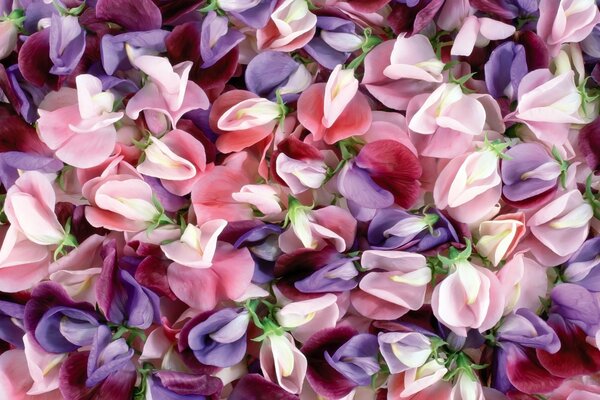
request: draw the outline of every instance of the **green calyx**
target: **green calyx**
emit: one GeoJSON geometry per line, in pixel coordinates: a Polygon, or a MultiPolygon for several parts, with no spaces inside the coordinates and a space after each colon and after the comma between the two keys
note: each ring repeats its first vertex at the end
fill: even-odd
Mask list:
{"type": "Polygon", "coordinates": [[[82,4],[77,7],[73,8],[66,8],[56,0],[53,0],[53,4],[57,11],[63,16],[78,16],[82,13],[86,6],[86,2],[82,2],[82,4]]]}
{"type": "Polygon", "coordinates": [[[559,163],[561,172],[560,175],[560,181],[563,188],[566,189],[566,184],[567,172],[570,164],[563,159],[560,155],[556,146],[553,146],[552,150],[552,154],[556,161],[559,163]]]}
{"type": "Polygon", "coordinates": [[[176,224],[171,218],[167,216],[163,207],[158,200],[154,194],[152,200],[153,204],[158,212],[152,220],[146,230],[146,232],[148,235],[153,232],[156,228],[167,225],[174,225],[176,224]]]}
{"type": "Polygon", "coordinates": [[[592,174],[589,174],[586,180],[586,187],[584,197],[591,206],[593,210],[594,216],[596,219],[600,219],[600,201],[597,196],[597,195],[593,193],[592,184],[592,174]]]}
{"type": "Polygon", "coordinates": [[[478,379],[475,371],[484,369],[488,367],[487,363],[483,365],[474,363],[464,352],[461,351],[450,355],[446,362],[446,368],[450,371],[442,378],[447,381],[451,380],[460,373],[464,374],[474,381],[477,381],[478,379]]]}
{"type": "Polygon", "coordinates": [[[23,24],[26,17],[25,18],[25,13],[23,9],[14,9],[10,14],[0,17],[0,21],[9,21],[20,31],[24,30],[23,29],[23,24]]]}
{"type": "Polygon", "coordinates": [[[198,11],[202,13],[208,13],[212,11],[214,11],[220,16],[224,16],[227,14],[219,7],[218,2],[218,0],[209,0],[207,5],[202,8],[201,7],[198,11]]]}
{"type": "Polygon", "coordinates": [[[596,89],[588,90],[586,87],[587,82],[590,77],[588,76],[578,85],[577,89],[581,97],[581,106],[584,116],[588,116],[587,105],[594,102],[600,98],[600,92],[596,89]]]}
{"type": "Polygon", "coordinates": [[[289,194],[288,199],[288,209],[283,225],[284,228],[288,226],[291,222],[292,225],[300,213],[307,213],[314,208],[312,206],[306,206],[299,202],[296,198],[289,194]]]}
{"type": "Polygon", "coordinates": [[[362,53],[350,62],[345,69],[355,69],[361,65],[369,52],[375,47],[383,41],[377,36],[374,36],[371,28],[366,28],[363,32],[364,39],[362,43],[361,48],[362,53]]]}
{"type": "Polygon", "coordinates": [[[279,326],[276,321],[275,314],[278,309],[276,305],[265,300],[258,300],[254,299],[252,300],[248,300],[244,305],[250,316],[255,326],[262,330],[264,332],[257,337],[252,339],[252,341],[259,342],[264,341],[267,337],[275,335],[279,336],[283,335],[286,331],[283,327],[279,326]],[[260,318],[257,313],[257,309],[260,304],[266,307],[268,311],[266,316],[260,318]]]}
{"type": "Polygon", "coordinates": [[[488,150],[493,152],[498,158],[510,160],[512,158],[505,154],[505,150],[511,145],[508,143],[499,139],[493,141],[489,141],[486,134],[484,140],[484,145],[482,150],[488,150]]]}
{"type": "Polygon", "coordinates": [[[450,267],[461,261],[467,261],[470,257],[472,253],[472,244],[471,239],[465,238],[466,243],[466,247],[464,250],[460,251],[454,247],[450,247],[448,253],[448,257],[443,257],[445,256],[438,255],[438,259],[441,261],[442,265],[446,267],[450,267]]]}
{"type": "Polygon", "coordinates": [[[74,248],[78,246],[78,243],[74,235],[70,233],[71,227],[71,218],[69,218],[66,223],[64,228],[65,232],[63,239],[54,252],[53,256],[55,261],[59,258],[67,254],[66,248],[69,247],[74,248]]]}

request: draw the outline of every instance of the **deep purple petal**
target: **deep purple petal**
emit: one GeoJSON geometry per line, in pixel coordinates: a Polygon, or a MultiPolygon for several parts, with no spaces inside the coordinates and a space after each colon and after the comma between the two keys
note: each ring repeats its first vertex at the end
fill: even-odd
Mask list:
{"type": "Polygon", "coordinates": [[[143,31],[156,29],[160,29],[162,22],[162,18],[160,10],[151,0],[98,0],[96,6],[96,15],[98,18],[113,22],[130,31],[143,31]]]}

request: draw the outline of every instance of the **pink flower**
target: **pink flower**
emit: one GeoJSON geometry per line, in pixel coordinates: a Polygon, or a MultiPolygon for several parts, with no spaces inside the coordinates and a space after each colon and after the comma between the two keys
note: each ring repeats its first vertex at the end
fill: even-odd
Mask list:
{"type": "Polygon", "coordinates": [[[19,400],[58,400],[63,398],[58,390],[53,391],[39,395],[31,394],[27,394],[33,383],[32,378],[28,369],[27,359],[25,353],[22,349],[13,349],[4,352],[0,356],[0,398],[4,399],[19,400]]]}
{"type": "Polygon", "coordinates": [[[449,83],[440,85],[432,94],[420,94],[413,98],[408,105],[407,110],[408,127],[415,138],[417,146],[423,156],[449,158],[462,154],[472,141],[474,137],[482,134],[486,121],[486,110],[476,95],[465,95],[459,85],[449,83]]]}
{"type": "Polygon", "coordinates": [[[260,29],[256,33],[257,45],[260,51],[268,49],[285,52],[289,52],[299,49],[309,42],[315,34],[316,28],[317,17],[309,11],[308,4],[303,0],[286,0],[278,2],[279,4],[272,13],[270,19],[265,27],[260,29]]]}
{"type": "Polygon", "coordinates": [[[451,55],[458,56],[470,56],[475,46],[484,47],[488,45],[491,40],[499,40],[507,38],[515,32],[515,27],[511,25],[489,18],[479,18],[472,15],[464,19],[451,49],[451,55]]]}
{"type": "Polygon", "coordinates": [[[65,239],[65,232],[54,212],[56,200],[54,189],[46,177],[37,171],[27,171],[7,191],[5,203],[5,212],[10,224],[31,241],[40,245],[58,245],[65,239]]]}
{"type": "Polygon", "coordinates": [[[119,157],[112,161],[100,176],[89,180],[82,186],[82,194],[90,202],[90,206],[86,207],[85,212],[86,218],[91,225],[97,227],[102,227],[113,230],[135,232],[143,230],[152,225],[161,214],[154,201],[151,187],[145,182],[134,168],[119,157]]]}
{"type": "Polygon", "coordinates": [[[460,222],[471,223],[479,221],[496,213],[496,207],[501,195],[502,184],[498,169],[498,157],[492,150],[486,149],[460,156],[451,160],[439,175],[435,183],[433,194],[436,206],[441,209],[446,209],[451,216],[460,222]]]}
{"type": "Polygon", "coordinates": [[[66,87],[57,92],[52,92],[46,96],[39,109],[38,131],[41,139],[50,149],[54,150],[57,158],[66,163],[79,168],[87,168],[99,165],[111,155],[115,146],[116,138],[116,131],[113,124],[123,117],[123,112],[112,112],[114,100],[114,94],[102,91],[102,82],[94,76],[85,74],[76,76],[77,91],[66,87]]]}
{"type": "Polygon", "coordinates": [[[173,128],[176,127],[178,121],[186,112],[198,109],[208,109],[209,101],[203,90],[194,82],[187,80],[193,64],[191,61],[186,61],[173,66],[169,63],[168,58],[146,55],[135,58],[134,65],[148,75],[151,79],[128,102],[126,108],[126,115],[135,120],[139,117],[140,112],[144,111],[147,119],[156,117],[156,113],[167,118],[173,128]]]}
{"type": "Polygon", "coordinates": [[[477,329],[481,332],[491,328],[498,322],[502,315],[505,303],[502,288],[498,279],[494,273],[482,267],[476,266],[465,260],[460,260],[451,266],[451,273],[439,284],[435,288],[432,295],[431,303],[434,316],[459,336],[466,336],[468,328],[477,329]]]}
{"type": "Polygon", "coordinates": [[[301,342],[306,342],[311,335],[322,329],[331,328],[335,327],[340,313],[336,303],[337,299],[336,294],[328,293],[320,297],[291,303],[282,307],[276,314],[276,319],[280,326],[290,330],[294,338],[301,342]]]}
{"type": "Polygon", "coordinates": [[[1,60],[9,56],[15,48],[17,43],[18,34],[18,30],[16,26],[11,20],[0,21],[0,60],[1,60]]]}
{"type": "Polygon", "coordinates": [[[567,260],[574,252],[578,250],[588,236],[591,220],[593,216],[593,209],[584,199],[578,190],[571,190],[545,205],[529,218],[527,224],[531,233],[523,247],[528,247],[536,259],[544,265],[557,265],[567,260]]]}
{"type": "Polygon", "coordinates": [[[445,399],[449,399],[452,387],[450,383],[442,379],[448,371],[438,360],[431,360],[417,368],[410,369],[404,373],[391,375],[388,382],[388,393],[387,400],[395,400],[399,399],[414,400],[445,399]]]}
{"type": "Polygon", "coordinates": [[[245,151],[230,155],[221,165],[208,170],[199,177],[192,190],[191,198],[198,225],[212,219],[224,219],[228,221],[249,220],[253,218],[253,212],[251,206],[246,203],[239,203],[232,197],[232,193],[239,192],[244,185],[255,183],[257,177],[258,161],[245,151]],[[211,190],[205,190],[210,186],[211,190]]]}
{"type": "Polygon", "coordinates": [[[68,354],[64,353],[50,353],[45,351],[36,341],[33,337],[33,333],[29,332],[23,337],[24,347],[24,351],[28,368],[28,373],[34,383],[27,392],[28,395],[38,395],[48,393],[56,390],[59,386],[59,373],[62,362],[67,358],[68,354]]]}
{"type": "Polygon", "coordinates": [[[342,252],[351,247],[353,243],[356,232],[356,228],[357,222],[348,211],[336,206],[329,206],[316,210],[310,210],[310,208],[300,205],[291,205],[288,213],[288,217],[292,226],[279,236],[279,247],[286,253],[290,253],[295,250],[301,248],[322,249],[327,245],[331,245],[335,247],[337,251],[342,252]]]}
{"type": "Polygon", "coordinates": [[[498,266],[500,262],[512,253],[519,242],[526,232],[525,223],[525,219],[523,213],[516,213],[512,214],[503,214],[492,220],[482,222],[479,226],[479,239],[476,245],[478,253],[488,258],[494,266],[498,266]]]}
{"type": "Polygon", "coordinates": [[[519,85],[517,109],[505,118],[515,120],[524,123],[538,139],[550,146],[566,143],[571,125],[584,122],[579,113],[581,102],[581,96],[575,85],[573,71],[569,71],[555,77],[548,69],[537,69],[524,76],[519,85]]]}
{"type": "Polygon", "coordinates": [[[159,178],[164,187],[172,193],[181,196],[190,193],[194,185],[206,168],[206,156],[204,147],[201,142],[185,131],[176,129],[167,133],[159,139],[151,135],[148,139],[150,144],[144,151],[144,161],[137,166],[137,170],[143,175],[159,178]]]}
{"type": "MultiPolygon", "coordinates": [[[[378,100],[388,107],[403,112],[412,98],[420,94],[433,91],[438,78],[436,72],[439,65],[432,59],[425,59],[431,54],[428,49],[431,45],[418,38],[412,40],[399,37],[396,41],[388,40],[376,46],[366,57],[364,63],[365,72],[361,84],[378,100]],[[409,48],[414,52],[418,48],[416,60],[410,53],[401,53],[402,48],[409,48]],[[428,74],[432,79],[424,80],[411,78],[417,76],[426,77],[428,74]],[[418,60],[423,64],[419,66],[412,64],[418,60]],[[398,80],[389,76],[404,76],[398,80]],[[393,49],[398,49],[395,53],[393,49]]],[[[422,35],[414,35],[418,37],[422,35]]]]}
{"type": "Polygon", "coordinates": [[[354,70],[343,70],[340,64],[333,71],[327,82],[314,84],[302,93],[298,101],[298,121],[313,134],[314,140],[322,140],[329,145],[349,137],[364,134],[371,124],[371,110],[366,98],[362,93],[358,92],[358,82],[354,76],[354,70]]]}
{"type": "Polygon", "coordinates": [[[307,360],[303,353],[298,350],[295,345],[292,337],[288,332],[281,335],[275,334],[269,335],[263,342],[260,349],[260,364],[264,377],[276,383],[287,391],[294,394],[299,393],[302,389],[307,368],[307,360]]]}
{"type": "Polygon", "coordinates": [[[47,246],[37,244],[29,240],[13,226],[9,226],[7,230],[3,229],[2,245],[0,249],[0,291],[11,293],[30,289],[37,283],[48,276],[48,269],[51,260],[50,253],[47,246]]]}
{"type": "Polygon", "coordinates": [[[368,250],[363,253],[361,260],[362,267],[370,271],[362,279],[359,284],[360,290],[354,291],[351,298],[352,303],[358,312],[369,318],[384,320],[392,320],[400,317],[410,310],[417,310],[423,305],[428,284],[431,280],[431,269],[427,266],[425,257],[419,254],[399,251],[384,251],[368,250]]]}
{"type": "Polygon", "coordinates": [[[259,142],[274,133],[277,121],[281,114],[280,106],[276,103],[261,98],[250,92],[242,90],[233,90],[223,94],[216,100],[211,108],[210,119],[211,128],[219,135],[216,144],[218,150],[225,153],[238,152],[259,142]]]}
{"type": "Polygon", "coordinates": [[[597,5],[594,0],[541,0],[539,6],[539,12],[540,14],[537,25],[537,33],[547,44],[551,56],[558,54],[561,44],[569,42],[579,42],[586,38],[591,32],[595,25],[600,22],[600,17],[597,5]]]}
{"type": "Polygon", "coordinates": [[[525,257],[523,253],[515,254],[498,272],[497,276],[503,291],[506,303],[504,313],[506,314],[513,310],[521,308],[527,308],[531,310],[537,310],[540,305],[540,298],[545,298],[548,290],[548,280],[546,268],[529,258],[525,257]]]}
{"type": "Polygon", "coordinates": [[[217,243],[218,237],[227,224],[225,220],[215,220],[206,222],[199,227],[192,225],[188,225],[180,239],[160,247],[166,256],[174,262],[168,266],[167,276],[170,289],[183,302],[200,311],[207,311],[213,309],[219,301],[236,299],[244,294],[250,283],[254,270],[254,262],[247,248],[235,249],[229,243],[221,242],[217,243]]]}
{"type": "Polygon", "coordinates": [[[290,136],[279,143],[277,147],[279,152],[275,157],[275,171],[277,175],[290,189],[294,195],[304,192],[310,189],[318,189],[322,185],[326,178],[327,166],[325,163],[324,156],[318,149],[308,144],[301,141],[293,136],[290,136]]]}
{"type": "Polygon", "coordinates": [[[458,374],[458,377],[452,389],[449,400],[484,400],[488,399],[484,396],[483,388],[479,380],[471,378],[467,373],[462,372],[458,374]]]}
{"type": "Polygon", "coordinates": [[[426,36],[418,34],[407,38],[404,33],[397,38],[390,56],[390,65],[385,68],[383,72],[385,76],[391,79],[412,79],[440,83],[443,79],[442,71],[445,64],[437,58],[429,40],[426,36]]]}

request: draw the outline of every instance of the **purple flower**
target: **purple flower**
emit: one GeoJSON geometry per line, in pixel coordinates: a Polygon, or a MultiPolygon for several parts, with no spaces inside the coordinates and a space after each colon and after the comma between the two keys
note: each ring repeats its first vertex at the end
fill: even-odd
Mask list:
{"type": "Polygon", "coordinates": [[[262,224],[249,230],[240,236],[234,243],[235,248],[247,247],[250,251],[251,255],[255,262],[255,268],[252,281],[260,284],[270,282],[273,278],[273,270],[275,262],[282,253],[278,246],[278,238],[283,230],[279,226],[271,224],[262,224]]]}
{"type": "Polygon", "coordinates": [[[129,347],[123,337],[111,342],[112,333],[108,327],[100,325],[94,338],[87,363],[87,378],[85,384],[88,387],[93,387],[101,383],[111,376],[122,376],[121,380],[133,375],[134,379],[137,374],[134,366],[131,360],[134,354],[134,350],[129,347]]]}
{"type": "Polygon", "coordinates": [[[371,376],[378,372],[380,368],[377,358],[379,345],[376,336],[371,334],[360,334],[353,337],[344,344],[331,356],[326,350],[325,355],[325,359],[331,367],[358,386],[368,386],[371,381],[371,376]]]}
{"type": "Polygon", "coordinates": [[[63,163],[56,159],[32,153],[28,153],[16,151],[9,151],[11,152],[0,153],[0,180],[5,188],[11,187],[18,178],[19,174],[18,170],[27,171],[38,171],[46,173],[59,172],[63,167],[63,163]]]}
{"type": "Polygon", "coordinates": [[[81,346],[90,345],[99,325],[98,316],[91,304],[84,302],[74,302],[60,285],[53,282],[42,282],[33,289],[31,299],[26,303],[24,317],[25,327],[28,332],[32,332],[35,339],[44,350],[53,353],[65,353],[77,350],[81,346]]]}
{"type": "Polygon", "coordinates": [[[340,258],[324,266],[305,278],[299,280],[294,283],[295,288],[304,293],[317,293],[344,292],[354,289],[358,284],[356,279],[358,272],[353,262],[358,260],[358,256],[353,258],[340,258]]]}
{"type": "Polygon", "coordinates": [[[223,386],[223,384],[219,378],[208,375],[195,375],[181,372],[169,371],[155,371],[148,376],[147,384],[148,397],[157,400],[193,400],[218,399],[223,386]]]}
{"type": "Polygon", "coordinates": [[[69,16],[60,16],[54,13],[52,16],[50,30],[50,58],[54,64],[50,71],[54,75],[69,75],[75,70],[85,50],[86,42],[86,33],[79,24],[77,17],[69,16]]]}
{"type": "Polygon", "coordinates": [[[502,160],[501,169],[501,175],[503,183],[503,197],[512,205],[527,208],[543,203],[556,191],[558,181],[561,171],[560,165],[547,151],[542,145],[535,143],[521,143],[509,149],[504,153],[511,158],[502,160]]]}
{"type": "Polygon", "coordinates": [[[154,55],[166,51],[165,40],[169,33],[168,31],[157,29],[141,32],[129,32],[114,36],[107,34],[102,37],[101,48],[101,52],[102,64],[107,74],[111,75],[118,70],[127,70],[132,68],[130,57],[142,55],[154,55]]]}
{"type": "Polygon", "coordinates": [[[600,237],[595,237],[586,241],[577,252],[572,255],[570,259],[565,263],[566,267],[563,274],[567,281],[582,286],[591,292],[600,292],[600,237]]]}
{"type": "Polygon", "coordinates": [[[360,48],[362,44],[362,38],[355,33],[355,24],[351,21],[336,17],[326,16],[318,16],[316,25],[317,31],[314,37],[308,44],[304,46],[304,50],[320,64],[327,68],[333,70],[339,64],[344,64],[352,52],[360,48]]]}
{"type": "Polygon", "coordinates": [[[5,74],[1,74],[4,67],[0,67],[0,86],[7,96],[15,109],[28,123],[32,124],[37,120],[38,116],[37,106],[42,101],[48,90],[33,85],[25,80],[19,69],[18,63],[5,69],[5,74]]]}
{"type": "Polygon", "coordinates": [[[550,353],[555,353],[559,350],[561,345],[558,337],[553,329],[543,320],[533,312],[526,308],[521,308],[514,313],[506,316],[497,332],[497,341],[501,343],[510,342],[517,344],[524,347],[542,349],[550,353]]]}
{"type": "Polygon", "coordinates": [[[249,27],[257,29],[263,28],[268,22],[277,1],[278,0],[254,0],[245,2],[241,2],[234,0],[219,0],[219,7],[233,16],[249,27]]]}
{"type": "Polygon", "coordinates": [[[4,300],[0,300],[0,340],[4,341],[18,348],[23,348],[23,337],[25,332],[22,326],[25,312],[25,306],[12,301],[4,300]]]}
{"type": "Polygon", "coordinates": [[[563,283],[556,286],[552,291],[550,297],[552,301],[552,305],[550,309],[550,313],[559,315],[568,322],[579,327],[590,336],[594,336],[597,331],[600,327],[600,308],[597,302],[596,297],[585,288],[575,284],[567,283],[563,283]]]}
{"type": "Polygon", "coordinates": [[[155,293],[139,284],[128,271],[117,268],[116,242],[112,240],[103,246],[101,255],[103,259],[103,268],[96,287],[96,293],[99,306],[109,321],[116,323],[125,324],[130,327],[146,329],[154,322],[158,323],[160,319],[159,306],[159,298],[155,293]]]}
{"type": "Polygon", "coordinates": [[[373,249],[389,250],[396,249],[414,252],[423,252],[434,249],[443,244],[460,241],[457,233],[453,225],[439,210],[432,208],[418,214],[414,214],[398,209],[389,208],[378,211],[369,226],[367,237],[373,249]]]}
{"type": "Polygon", "coordinates": [[[228,29],[229,20],[225,17],[219,17],[214,11],[210,11],[206,16],[202,22],[200,48],[200,52],[203,62],[200,68],[208,68],[212,66],[228,53],[245,38],[244,34],[236,30],[228,29]]]}
{"type": "Polygon", "coordinates": [[[227,309],[220,310],[198,323],[198,318],[189,322],[191,328],[187,336],[187,343],[197,360],[203,364],[221,367],[228,367],[236,364],[242,360],[246,353],[247,330],[250,319],[248,312],[244,310],[227,308],[227,309]]]}
{"type": "Polygon", "coordinates": [[[488,91],[493,97],[498,98],[505,96],[512,100],[516,97],[519,85],[521,80],[528,72],[525,49],[522,45],[511,42],[506,42],[493,50],[488,61],[485,65],[485,80],[488,91]]]}
{"type": "Polygon", "coordinates": [[[297,99],[298,95],[297,93],[305,89],[311,82],[312,78],[304,66],[294,60],[287,54],[281,52],[271,51],[267,51],[259,54],[252,59],[248,65],[245,72],[245,81],[248,89],[259,96],[275,101],[276,97],[276,91],[279,89],[282,96],[285,101],[291,101],[297,99]]]}

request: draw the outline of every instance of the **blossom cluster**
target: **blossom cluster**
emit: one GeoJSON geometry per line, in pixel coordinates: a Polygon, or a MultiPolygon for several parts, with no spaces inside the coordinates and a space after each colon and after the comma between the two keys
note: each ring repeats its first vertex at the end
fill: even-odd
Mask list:
{"type": "Polygon", "coordinates": [[[229,400],[600,400],[600,10],[593,0],[0,0],[0,399],[229,400]]]}

